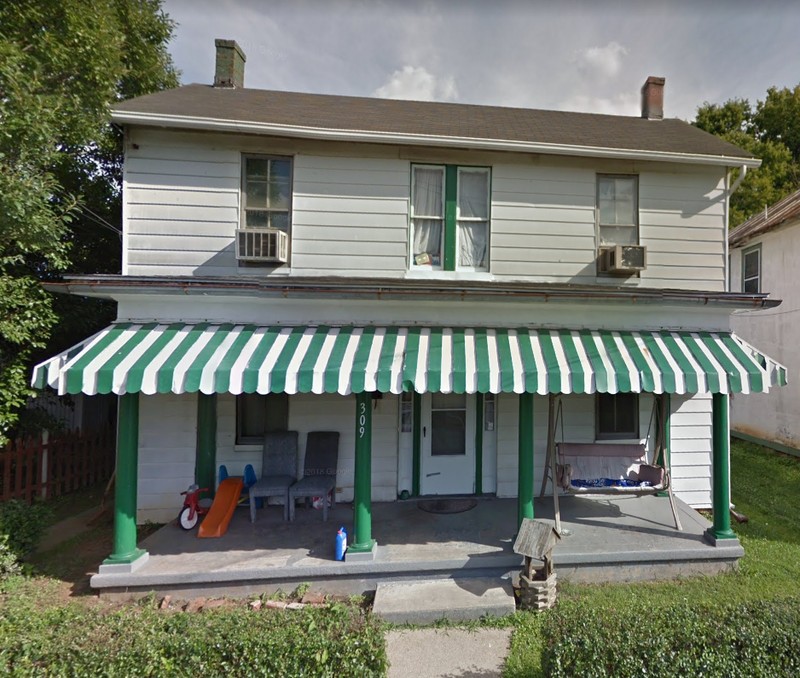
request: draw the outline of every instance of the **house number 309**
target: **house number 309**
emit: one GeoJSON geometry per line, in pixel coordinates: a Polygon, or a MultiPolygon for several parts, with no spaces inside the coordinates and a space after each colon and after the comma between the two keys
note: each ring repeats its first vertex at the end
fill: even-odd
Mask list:
{"type": "Polygon", "coordinates": [[[359,415],[358,422],[359,428],[358,430],[359,438],[363,438],[365,436],[366,416],[366,404],[362,402],[359,406],[359,415]]]}

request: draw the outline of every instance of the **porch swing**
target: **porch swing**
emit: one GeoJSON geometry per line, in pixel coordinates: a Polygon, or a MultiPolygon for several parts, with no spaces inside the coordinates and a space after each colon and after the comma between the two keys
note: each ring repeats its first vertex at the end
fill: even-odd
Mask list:
{"type": "Polygon", "coordinates": [[[553,488],[555,527],[558,532],[562,533],[559,500],[559,490],[575,495],[644,496],[667,492],[676,529],[682,530],[671,485],[671,474],[666,445],[666,400],[661,396],[655,396],[645,443],[577,443],[564,441],[564,424],[561,397],[550,393],[548,411],[548,430],[546,463],[539,497],[543,497],[549,480],[553,488]],[[647,458],[647,446],[655,420],[656,426],[651,464],[647,458]],[[555,441],[559,421],[561,426],[561,443],[555,441]]]}

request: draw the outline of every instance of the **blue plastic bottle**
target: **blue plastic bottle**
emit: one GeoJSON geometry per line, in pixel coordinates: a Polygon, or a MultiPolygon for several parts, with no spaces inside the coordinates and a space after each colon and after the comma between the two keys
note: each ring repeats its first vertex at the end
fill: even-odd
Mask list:
{"type": "Polygon", "coordinates": [[[339,561],[343,561],[345,557],[345,553],[347,548],[347,535],[344,525],[338,531],[336,536],[335,559],[339,561]]]}

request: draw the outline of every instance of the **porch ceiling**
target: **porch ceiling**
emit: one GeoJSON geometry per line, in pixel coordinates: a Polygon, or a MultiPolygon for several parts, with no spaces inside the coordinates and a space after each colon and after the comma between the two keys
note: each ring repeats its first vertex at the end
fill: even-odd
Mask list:
{"type": "Polygon", "coordinates": [[[32,384],[39,389],[49,385],[61,394],[132,393],[318,393],[401,392],[512,393],[613,393],[620,392],[697,393],[767,392],[771,386],[786,384],[786,368],[731,333],[675,331],[652,332],[486,328],[271,326],[220,324],[140,324],[118,323],[35,367],[32,384]]]}

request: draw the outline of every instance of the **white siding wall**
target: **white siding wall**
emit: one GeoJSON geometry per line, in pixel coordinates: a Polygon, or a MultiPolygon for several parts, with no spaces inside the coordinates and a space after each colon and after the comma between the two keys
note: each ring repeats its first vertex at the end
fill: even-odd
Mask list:
{"type": "Polygon", "coordinates": [[[774,387],[769,394],[737,394],[731,398],[731,427],[745,434],[800,450],[800,419],[797,414],[800,401],[800,344],[797,340],[800,333],[800,286],[795,272],[800,269],[800,219],[778,229],[768,232],[741,247],[731,250],[731,291],[742,291],[742,251],[760,243],[762,262],[761,291],[769,293],[771,299],[782,299],[781,305],[774,309],[734,313],[731,320],[732,329],[753,345],[788,368],[789,384],[784,387],[774,387]]]}
{"type": "Polygon", "coordinates": [[[344,144],[132,129],[126,154],[124,209],[124,272],[133,275],[332,275],[402,277],[408,275],[408,214],[411,162],[491,165],[492,171],[491,275],[497,280],[615,284],[723,290],[725,217],[722,169],[640,162],[628,162],[541,156],[532,161],[528,156],[344,144]],[[294,188],[290,267],[237,266],[233,236],[239,220],[239,190],[242,153],[270,153],[294,156],[294,188]],[[648,247],[648,267],[639,278],[596,277],[595,195],[597,173],[631,173],[639,176],[640,241],[648,247]]]}
{"type": "Polygon", "coordinates": [[[493,166],[492,255],[492,272],[499,277],[580,283],[639,284],[651,287],[671,287],[722,290],[724,273],[724,187],[722,171],[683,167],[672,172],[649,164],[628,163],[604,166],[586,161],[554,161],[546,165],[501,164],[493,166]],[[597,172],[635,173],[639,178],[640,243],[648,247],[648,267],[639,278],[598,278],[596,274],[595,206],[597,172]]]}
{"type": "Polygon", "coordinates": [[[671,396],[671,464],[673,476],[673,490],[676,496],[695,508],[711,508],[712,451],[712,398],[710,394],[697,394],[693,396],[671,396]]]}
{"type": "Polygon", "coordinates": [[[331,274],[349,271],[379,277],[404,273],[407,267],[408,228],[409,162],[398,159],[311,156],[297,155],[294,164],[294,180],[292,256],[292,272],[299,275],[324,273],[331,274]]]}
{"type": "Polygon", "coordinates": [[[159,394],[150,396],[139,395],[139,433],[137,523],[148,521],[167,522],[176,518],[182,504],[181,492],[194,482],[196,453],[197,394],[159,394]]]}
{"type": "MultiPolygon", "coordinates": [[[[674,481],[673,488],[677,497],[696,507],[707,507],[711,505],[711,396],[672,396],[671,403],[672,464],[674,481]]],[[[518,396],[505,394],[500,397],[498,421],[498,497],[517,497],[518,479],[518,396]]],[[[563,398],[562,413],[564,424],[564,439],[570,442],[595,442],[594,395],[570,395],[563,398]]],[[[534,492],[537,497],[541,487],[546,458],[547,420],[547,397],[535,396],[534,401],[534,492]]],[[[654,424],[651,430],[652,396],[645,394],[640,397],[640,437],[649,443],[655,435],[654,424]]],[[[561,441],[561,428],[559,424],[555,441],[561,441]]],[[[552,489],[548,482],[546,497],[552,489]]]]}

